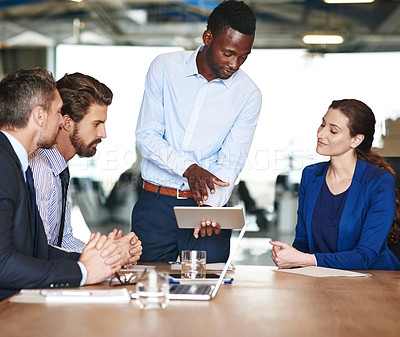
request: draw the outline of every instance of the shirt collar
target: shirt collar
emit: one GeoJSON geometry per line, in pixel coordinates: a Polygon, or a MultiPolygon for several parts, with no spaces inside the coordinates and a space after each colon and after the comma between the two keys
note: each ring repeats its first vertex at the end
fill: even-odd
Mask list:
{"type": "Polygon", "coordinates": [[[41,148],[37,150],[37,153],[44,158],[45,158],[49,165],[55,176],[58,176],[67,166],[67,164],[64,158],[58,150],[57,148],[45,149],[41,148]]]}
{"type": "Polygon", "coordinates": [[[197,56],[200,50],[201,51],[203,49],[204,45],[199,46],[194,52],[192,52],[187,60],[186,64],[185,75],[187,77],[198,75],[199,75],[196,60],[197,56]]]}
{"type": "Polygon", "coordinates": [[[14,137],[8,133],[4,131],[1,131],[8,139],[10,143],[20,162],[22,171],[25,173],[28,167],[28,155],[25,149],[21,143],[14,137]]]}
{"type": "MultiPolygon", "coordinates": [[[[204,78],[201,74],[199,74],[196,61],[198,53],[204,48],[204,44],[199,47],[193,52],[192,52],[187,60],[186,64],[185,75],[186,77],[195,76],[200,76],[204,78]]],[[[232,75],[229,79],[223,79],[217,78],[210,82],[220,82],[224,84],[229,88],[232,84],[232,82],[236,76],[240,69],[232,75]]]]}

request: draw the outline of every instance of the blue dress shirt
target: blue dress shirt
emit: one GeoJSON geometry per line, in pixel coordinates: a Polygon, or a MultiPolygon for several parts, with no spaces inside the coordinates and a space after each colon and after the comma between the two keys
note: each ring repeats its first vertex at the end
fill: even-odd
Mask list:
{"type": "Polygon", "coordinates": [[[240,69],[228,79],[224,80],[218,78],[209,82],[197,72],[196,57],[202,46],[195,51],[174,52],[160,55],[152,63],[146,76],[145,91],[136,128],[136,143],[143,157],[141,169],[143,179],[154,184],[184,190],[189,190],[188,180],[182,176],[185,170],[194,163],[209,171],[221,179],[230,183],[229,187],[223,188],[216,186],[216,194],[210,195],[207,204],[214,206],[222,206],[228,201],[237,178],[245,163],[259,116],[261,105],[261,92],[252,80],[240,69]]]}

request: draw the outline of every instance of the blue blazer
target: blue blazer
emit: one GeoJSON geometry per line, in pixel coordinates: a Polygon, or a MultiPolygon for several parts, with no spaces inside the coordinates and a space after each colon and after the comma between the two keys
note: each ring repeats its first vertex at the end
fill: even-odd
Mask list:
{"type": "Polygon", "coordinates": [[[302,251],[311,253],[315,255],[318,266],[354,270],[400,270],[400,262],[394,254],[388,249],[387,237],[393,221],[396,204],[394,184],[394,177],[386,171],[366,162],[358,160],[352,182],[350,186],[338,229],[337,253],[315,253],[311,228],[312,217],[316,201],[330,163],[326,162],[310,165],[303,170],[302,178],[299,193],[298,216],[295,239],[293,246],[302,251]]]}

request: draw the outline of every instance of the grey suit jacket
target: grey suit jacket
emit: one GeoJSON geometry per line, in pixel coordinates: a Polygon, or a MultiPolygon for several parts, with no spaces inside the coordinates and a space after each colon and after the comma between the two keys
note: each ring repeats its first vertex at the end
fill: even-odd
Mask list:
{"type": "Polygon", "coordinates": [[[48,245],[42,222],[38,213],[37,216],[39,220],[35,234],[36,240],[32,243],[31,223],[29,207],[29,197],[20,162],[6,136],[0,131],[0,300],[13,294],[23,288],[37,288],[79,286],[82,276],[81,270],[77,262],[80,255],[76,253],[68,253],[48,245]]]}

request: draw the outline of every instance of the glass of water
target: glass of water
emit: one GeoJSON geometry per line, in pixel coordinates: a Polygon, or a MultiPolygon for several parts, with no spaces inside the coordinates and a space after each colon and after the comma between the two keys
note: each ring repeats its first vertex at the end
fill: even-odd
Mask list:
{"type": "Polygon", "coordinates": [[[141,309],[156,309],[161,308],[163,309],[167,307],[169,299],[169,279],[167,273],[161,273],[154,270],[150,270],[144,272],[138,281],[136,285],[137,300],[136,301],[141,309]]]}
{"type": "Polygon", "coordinates": [[[202,279],[206,278],[206,251],[200,250],[183,250],[181,254],[181,277],[188,279],[202,279]]]}

